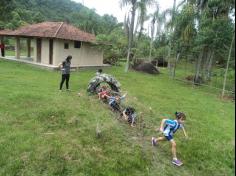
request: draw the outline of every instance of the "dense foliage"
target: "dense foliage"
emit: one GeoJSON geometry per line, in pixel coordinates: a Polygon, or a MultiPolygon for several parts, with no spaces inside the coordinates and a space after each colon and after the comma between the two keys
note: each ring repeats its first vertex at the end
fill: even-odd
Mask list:
{"type": "Polygon", "coordinates": [[[99,16],[94,9],[90,9],[86,7],[79,3],[68,0],[11,0],[2,0],[0,8],[0,28],[4,28],[15,29],[22,25],[29,23],[29,24],[36,23],[44,21],[66,21],[88,32],[95,33],[95,34],[102,33],[109,33],[117,24],[117,19],[110,15],[99,16]]]}

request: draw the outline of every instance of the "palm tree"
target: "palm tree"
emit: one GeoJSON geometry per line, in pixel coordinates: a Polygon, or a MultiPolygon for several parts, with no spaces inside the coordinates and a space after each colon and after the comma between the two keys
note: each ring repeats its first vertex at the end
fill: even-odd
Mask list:
{"type": "MultiPolygon", "coordinates": [[[[128,14],[127,19],[131,18],[130,19],[130,23],[128,23],[128,45],[127,59],[125,68],[125,72],[128,72],[130,62],[130,58],[131,50],[133,46],[134,30],[134,26],[136,14],[136,10],[137,10],[139,6],[142,7],[142,12],[140,13],[141,19],[142,19],[140,23],[143,25],[143,22],[142,22],[145,16],[146,9],[146,5],[149,4],[155,0],[120,0],[120,3],[121,7],[125,7],[126,6],[131,5],[130,14],[128,14]]],[[[141,32],[143,27],[141,25],[141,32]]],[[[127,25],[127,22],[125,22],[126,23],[127,25]]]]}
{"type": "Polygon", "coordinates": [[[175,29],[174,36],[175,44],[174,42],[175,52],[175,59],[171,73],[173,79],[175,76],[175,71],[177,64],[177,63],[180,58],[180,57],[184,51],[189,50],[189,49],[193,43],[194,38],[196,31],[194,23],[195,17],[196,12],[195,11],[194,6],[188,3],[184,5],[181,11],[182,12],[178,14],[175,19],[175,29]]]}
{"type": "Polygon", "coordinates": [[[161,13],[160,12],[159,4],[156,3],[156,7],[154,13],[152,14],[150,14],[151,20],[150,28],[152,29],[150,29],[151,35],[150,43],[149,60],[151,60],[152,52],[152,50],[154,38],[159,36],[161,32],[161,27],[166,20],[166,11],[165,11],[161,13]],[[156,33],[154,36],[155,31],[156,33]]]}
{"type": "MultiPolygon", "coordinates": [[[[125,72],[128,72],[129,67],[130,57],[131,50],[133,43],[133,36],[135,16],[136,14],[137,4],[138,0],[121,0],[120,2],[122,7],[126,6],[131,5],[131,11],[130,9],[131,14],[131,20],[129,25],[128,36],[128,48],[127,59],[126,63],[125,72]]],[[[129,18],[130,17],[129,14],[127,18],[129,18]]]]}
{"type": "Polygon", "coordinates": [[[172,41],[171,37],[174,31],[174,24],[176,12],[176,0],[174,0],[173,6],[171,10],[171,14],[170,29],[170,36],[169,43],[168,54],[167,59],[168,57],[168,66],[170,70],[171,73],[171,67],[172,69],[171,62],[171,50],[173,43],[172,45],[172,41]]]}
{"type": "Polygon", "coordinates": [[[144,27],[143,29],[144,23],[147,19],[148,21],[147,10],[147,6],[151,6],[157,3],[156,2],[155,0],[140,0],[137,5],[137,9],[139,13],[138,12],[137,27],[139,26],[140,29],[138,35],[138,37],[139,39],[142,34],[144,27]]]}

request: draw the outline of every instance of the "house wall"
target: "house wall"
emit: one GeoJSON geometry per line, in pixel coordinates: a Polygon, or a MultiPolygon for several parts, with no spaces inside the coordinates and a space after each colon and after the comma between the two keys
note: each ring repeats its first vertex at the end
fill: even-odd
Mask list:
{"type": "Polygon", "coordinates": [[[45,64],[49,64],[49,39],[43,38],[42,37],[42,41],[41,46],[42,44],[41,53],[41,63],[45,64]]]}
{"type": "MultiPolygon", "coordinates": [[[[81,48],[74,48],[74,41],[66,40],[54,39],[53,42],[53,65],[56,66],[63,61],[64,61],[67,56],[70,55],[72,56],[72,65],[70,65],[74,67],[83,66],[102,66],[103,64],[103,51],[100,50],[88,43],[83,43],[82,41],[81,48]],[[64,43],[68,43],[69,44],[69,48],[68,49],[64,49],[64,43]]],[[[42,37],[41,50],[41,63],[45,64],[49,64],[49,39],[43,38],[42,37]]],[[[36,38],[32,38],[31,41],[31,47],[33,47],[33,53],[30,54],[33,56],[33,61],[36,62],[37,54],[37,45],[36,38]]]]}
{"type": "Polygon", "coordinates": [[[72,66],[76,67],[81,66],[102,66],[103,64],[103,52],[92,46],[88,43],[83,43],[82,41],[81,48],[74,48],[74,41],[55,39],[54,38],[54,42],[53,47],[54,47],[53,52],[53,61],[54,65],[57,65],[63,61],[64,61],[67,56],[70,55],[72,56],[72,66]],[[68,43],[69,44],[69,48],[68,49],[64,49],[64,43],[68,43]]]}

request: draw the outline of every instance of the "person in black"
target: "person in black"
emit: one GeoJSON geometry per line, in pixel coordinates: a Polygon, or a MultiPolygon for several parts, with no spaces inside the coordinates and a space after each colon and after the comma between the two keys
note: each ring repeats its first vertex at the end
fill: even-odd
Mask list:
{"type": "Polygon", "coordinates": [[[132,107],[128,107],[126,108],[125,108],[121,115],[124,119],[125,120],[129,123],[131,127],[135,127],[136,116],[135,109],[132,107]]]}
{"type": "Polygon", "coordinates": [[[96,73],[96,76],[100,76],[98,75],[102,74],[103,70],[102,69],[98,69],[96,73]]]}
{"type": "Polygon", "coordinates": [[[69,86],[70,72],[70,68],[72,56],[69,55],[65,60],[66,61],[63,61],[60,65],[59,63],[59,68],[61,68],[62,77],[61,79],[60,86],[59,90],[62,90],[63,85],[66,80],[66,89],[69,90],[69,86]]]}
{"type": "Polygon", "coordinates": [[[5,46],[3,42],[1,45],[0,43],[1,54],[4,58],[5,56],[5,46]]]}

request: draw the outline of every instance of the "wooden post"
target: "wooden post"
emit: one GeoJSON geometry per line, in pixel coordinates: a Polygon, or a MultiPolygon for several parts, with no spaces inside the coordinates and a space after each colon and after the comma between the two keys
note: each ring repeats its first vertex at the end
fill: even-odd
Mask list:
{"type": "Polygon", "coordinates": [[[15,50],[15,55],[16,59],[20,59],[20,38],[18,37],[16,37],[16,41],[15,50]]]}
{"type": "Polygon", "coordinates": [[[27,40],[27,57],[31,57],[31,39],[29,37],[27,40]]]}

